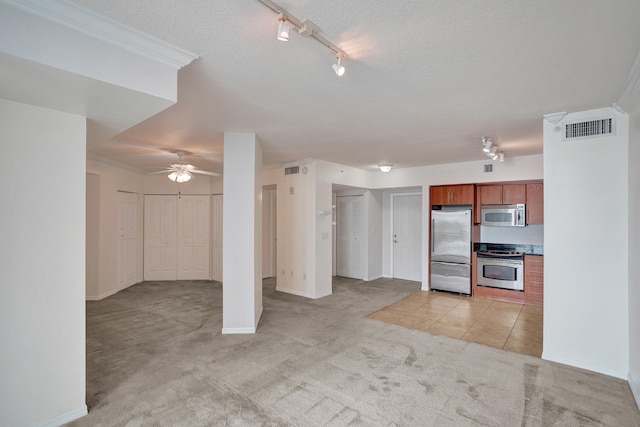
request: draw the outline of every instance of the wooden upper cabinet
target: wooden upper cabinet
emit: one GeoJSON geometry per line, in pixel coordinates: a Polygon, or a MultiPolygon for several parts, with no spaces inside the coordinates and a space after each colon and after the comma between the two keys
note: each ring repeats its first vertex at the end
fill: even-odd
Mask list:
{"type": "Polygon", "coordinates": [[[432,205],[474,205],[474,184],[465,184],[463,185],[433,186],[430,190],[430,199],[432,205]]]}
{"type": "Polygon", "coordinates": [[[544,200],[543,183],[531,183],[526,185],[526,220],[527,224],[544,224],[544,200]]]}
{"type": "Polygon", "coordinates": [[[526,184],[508,184],[502,186],[503,204],[521,204],[526,203],[526,184]]]}
{"type": "Polygon", "coordinates": [[[487,185],[479,186],[479,203],[485,205],[516,204],[521,204],[526,203],[526,184],[506,184],[504,185],[487,185]]]}
{"type": "Polygon", "coordinates": [[[502,185],[491,185],[487,186],[479,186],[479,199],[481,204],[491,205],[492,204],[502,204],[502,185]]]}

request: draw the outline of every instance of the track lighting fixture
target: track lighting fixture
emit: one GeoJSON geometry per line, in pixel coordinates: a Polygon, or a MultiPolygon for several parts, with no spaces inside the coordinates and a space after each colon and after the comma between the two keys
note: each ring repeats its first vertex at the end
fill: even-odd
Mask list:
{"type": "Polygon", "coordinates": [[[493,160],[498,160],[502,163],[504,160],[504,153],[498,151],[498,147],[494,145],[491,139],[484,137],[480,137],[483,145],[483,151],[487,156],[493,160]]]}
{"type": "Polygon", "coordinates": [[[287,22],[285,15],[282,13],[280,13],[278,30],[277,37],[277,39],[281,41],[285,41],[285,42],[289,40],[290,28],[289,24],[287,22]]]}
{"type": "Polygon", "coordinates": [[[336,55],[337,59],[337,63],[332,65],[332,67],[337,76],[343,76],[345,72],[345,67],[341,64],[341,60],[343,57],[343,55],[339,53],[336,55]]]}
{"type": "Polygon", "coordinates": [[[332,67],[337,76],[344,76],[345,68],[340,61],[348,56],[345,52],[333,43],[319,34],[320,29],[313,23],[306,19],[300,20],[291,14],[271,0],[257,0],[261,3],[279,15],[278,22],[279,20],[277,39],[283,41],[289,41],[291,27],[301,35],[307,37],[311,37],[336,53],[338,60],[337,64],[333,64],[332,67]]]}
{"type": "Polygon", "coordinates": [[[378,166],[381,172],[386,173],[390,172],[393,166],[394,165],[388,164],[381,164],[378,166]]]}

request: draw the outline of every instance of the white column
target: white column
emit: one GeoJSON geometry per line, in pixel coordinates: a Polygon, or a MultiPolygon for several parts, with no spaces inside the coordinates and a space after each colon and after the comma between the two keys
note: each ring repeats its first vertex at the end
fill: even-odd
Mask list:
{"type": "Polygon", "coordinates": [[[261,181],[262,151],[254,133],[224,133],[224,189],[223,224],[223,334],[255,333],[262,311],[262,186],[261,181]]]}

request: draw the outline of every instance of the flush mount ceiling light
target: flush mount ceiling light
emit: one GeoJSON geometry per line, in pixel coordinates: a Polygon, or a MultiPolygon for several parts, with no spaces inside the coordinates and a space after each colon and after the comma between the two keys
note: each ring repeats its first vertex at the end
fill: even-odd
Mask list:
{"type": "Polygon", "coordinates": [[[393,166],[394,165],[388,164],[380,164],[378,166],[381,172],[386,173],[390,172],[393,166]]]}
{"type": "Polygon", "coordinates": [[[504,153],[500,152],[497,146],[494,145],[491,139],[485,137],[481,137],[481,139],[483,146],[482,150],[487,156],[493,160],[498,160],[502,163],[504,160],[504,153]]]}
{"type": "Polygon", "coordinates": [[[301,35],[312,38],[319,42],[333,51],[338,59],[338,63],[331,66],[338,77],[344,75],[345,69],[340,61],[348,57],[346,53],[333,43],[319,34],[320,29],[315,24],[308,20],[300,20],[286,11],[285,9],[270,0],[257,0],[261,3],[279,15],[279,20],[277,39],[283,41],[288,41],[291,27],[301,35]]]}

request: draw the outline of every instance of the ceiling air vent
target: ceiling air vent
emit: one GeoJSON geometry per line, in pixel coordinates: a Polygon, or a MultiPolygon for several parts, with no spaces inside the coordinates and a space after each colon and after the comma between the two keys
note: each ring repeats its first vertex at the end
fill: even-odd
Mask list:
{"type": "Polygon", "coordinates": [[[299,173],[299,166],[293,166],[291,167],[287,167],[283,170],[285,170],[285,175],[288,175],[295,174],[299,173]]]}
{"type": "Polygon", "coordinates": [[[607,117],[607,118],[585,121],[569,123],[565,124],[565,131],[563,136],[563,140],[572,140],[590,138],[611,135],[615,135],[615,122],[613,117],[607,117]]]}

